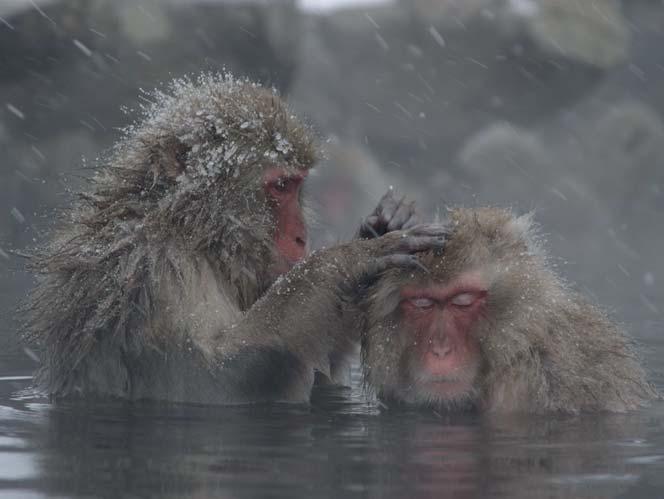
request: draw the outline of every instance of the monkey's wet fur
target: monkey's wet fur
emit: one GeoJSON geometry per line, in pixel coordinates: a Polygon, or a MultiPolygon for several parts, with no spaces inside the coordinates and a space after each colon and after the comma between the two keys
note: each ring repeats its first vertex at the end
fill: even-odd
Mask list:
{"type": "Polygon", "coordinates": [[[530,216],[516,217],[506,209],[482,208],[478,209],[455,209],[450,212],[450,236],[441,255],[425,254],[419,258],[428,271],[389,269],[366,292],[363,303],[362,360],[367,385],[389,405],[419,405],[454,411],[472,408],[480,411],[544,413],[548,412],[625,411],[641,407],[659,396],[649,382],[629,338],[604,312],[589,303],[551,270],[530,216]]]}
{"type": "Polygon", "coordinates": [[[192,350],[189,332],[195,330],[198,337],[210,336],[236,321],[273,282],[265,263],[273,260],[273,219],[260,185],[265,159],[279,164],[292,171],[306,171],[315,163],[315,146],[309,129],[297,121],[276,94],[257,85],[228,75],[206,75],[194,80],[177,80],[166,91],[153,94],[155,104],[145,109],[142,121],[130,127],[108,157],[101,162],[88,192],[83,193],[51,243],[36,254],[31,267],[42,277],[27,306],[26,336],[42,347],[44,364],[37,376],[38,386],[57,396],[95,392],[132,397],[131,378],[142,375],[142,355],[148,351],[153,356],[168,355],[174,343],[184,351],[192,350]]]}

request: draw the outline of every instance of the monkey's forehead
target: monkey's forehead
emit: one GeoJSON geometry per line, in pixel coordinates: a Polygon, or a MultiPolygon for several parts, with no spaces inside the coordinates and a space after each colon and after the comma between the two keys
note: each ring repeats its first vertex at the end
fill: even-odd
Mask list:
{"type": "Polygon", "coordinates": [[[468,255],[477,253],[481,256],[488,251],[492,257],[506,256],[510,257],[523,253],[540,253],[539,237],[530,213],[519,217],[507,209],[489,207],[487,208],[456,208],[450,212],[450,223],[451,231],[446,248],[448,255],[458,253],[468,255]]]}
{"type": "Polygon", "coordinates": [[[500,274],[501,269],[514,272],[520,269],[527,270],[543,262],[545,255],[533,234],[530,217],[517,217],[511,211],[497,208],[457,208],[450,212],[450,234],[442,251],[434,251],[418,254],[420,261],[427,270],[426,274],[422,273],[422,279],[433,279],[440,282],[447,282],[460,274],[480,270],[489,280],[500,274]]]}
{"type": "Polygon", "coordinates": [[[423,268],[415,271],[402,270],[398,271],[401,282],[410,282],[422,286],[446,286],[455,281],[463,281],[470,286],[472,283],[476,287],[485,287],[490,285],[500,273],[500,268],[506,268],[504,264],[488,259],[471,259],[465,258],[461,260],[454,258],[430,255],[426,257],[420,257],[423,268]]]}

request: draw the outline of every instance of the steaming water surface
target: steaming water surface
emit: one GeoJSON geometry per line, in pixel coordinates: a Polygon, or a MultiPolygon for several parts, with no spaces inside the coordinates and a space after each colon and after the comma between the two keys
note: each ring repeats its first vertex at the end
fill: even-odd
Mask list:
{"type": "Polygon", "coordinates": [[[318,389],[311,407],[281,405],[238,407],[167,406],[159,404],[127,404],[103,402],[53,405],[25,390],[30,381],[16,378],[17,373],[0,373],[0,454],[0,497],[237,497],[390,497],[399,498],[468,497],[523,498],[554,497],[661,497],[664,486],[664,403],[657,403],[650,409],[626,415],[605,415],[490,418],[476,415],[452,416],[430,412],[386,411],[364,401],[360,390],[318,389]]]}

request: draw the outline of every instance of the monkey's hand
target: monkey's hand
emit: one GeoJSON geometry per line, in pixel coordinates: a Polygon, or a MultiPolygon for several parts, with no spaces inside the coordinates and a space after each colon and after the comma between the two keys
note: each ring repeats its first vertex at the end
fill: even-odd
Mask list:
{"type": "Polygon", "coordinates": [[[419,261],[417,254],[431,251],[442,252],[450,232],[450,227],[442,224],[422,224],[406,230],[394,231],[380,237],[364,240],[355,240],[333,247],[316,251],[275,283],[261,302],[273,300],[275,309],[283,309],[288,307],[287,303],[291,301],[302,309],[309,300],[320,305],[321,301],[328,301],[340,298],[345,302],[353,302],[361,291],[387,269],[396,267],[426,270],[419,261]]]}
{"type": "Polygon", "coordinates": [[[233,400],[241,400],[249,385],[254,398],[260,400],[307,400],[316,370],[335,380],[335,366],[338,360],[350,354],[359,338],[359,301],[365,296],[362,292],[364,282],[375,278],[384,270],[395,267],[422,268],[416,255],[422,252],[443,250],[449,229],[442,225],[420,225],[404,231],[395,231],[381,237],[367,240],[356,240],[334,247],[316,251],[281,278],[258,300],[237,325],[225,330],[215,338],[214,354],[220,367],[219,376],[226,376],[225,386],[236,386],[237,395],[233,392],[233,400]]]}
{"type": "Polygon", "coordinates": [[[375,209],[361,224],[356,234],[356,239],[370,239],[379,237],[393,231],[404,230],[412,228],[421,223],[421,217],[416,207],[415,202],[405,202],[405,196],[398,200],[394,196],[394,189],[390,188],[383,196],[375,209]]]}
{"type": "Polygon", "coordinates": [[[431,251],[438,253],[442,252],[450,232],[450,226],[438,224],[426,225],[418,225],[410,229],[391,232],[383,236],[345,245],[352,254],[351,258],[346,257],[348,271],[339,285],[342,301],[356,302],[361,298],[368,288],[385,270],[396,267],[418,269],[428,272],[416,254],[431,251]]]}
{"type": "Polygon", "coordinates": [[[421,224],[405,230],[395,230],[373,240],[364,242],[364,246],[368,246],[369,260],[363,263],[363,274],[374,275],[394,266],[419,267],[426,271],[417,257],[418,253],[433,251],[439,253],[443,250],[451,229],[447,226],[442,224],[421,224]]]}
{"type": "Polygon", "coordinates": [[[401,267],[422,268],[416,254],[431,251],[442,252],[451,228],[443,224],[420,224],[408,229],[392,231],[382,236],[369,239],[355,240],[331,248],[319,250],[313,253],[303,262],[294,268],[286,277],[290,277],[303,273],[326,282],[337,281],[354,281],[361,277],[374,276],[389,268],[396,266],[401,267]]]}

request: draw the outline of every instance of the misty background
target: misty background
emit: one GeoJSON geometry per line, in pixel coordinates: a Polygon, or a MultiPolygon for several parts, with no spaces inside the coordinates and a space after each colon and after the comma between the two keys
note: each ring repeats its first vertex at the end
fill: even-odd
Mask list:
{"type": "Polygon", "coordinates": [[[447,206],[494,204],[536,214],[555,268],[618,318],[643,345],[655,371],[663,337],[664,245],[664,2],[657,0],[400,0],[389,1],[93,0],[1,0],[0,5],[0,337],[0,373],[28,373],[35,367],[15,336],[11,311],[30,288],[31,277],[22,270],[26,250],[42,241],[57,219],[57,209],[66,205],[99,156],[121,136],[118,129],[131,123],[149,90],[179,76],[224,68],[279,88],[295,109],[315,127],[328,155],[307,187],[315,218],[311,233],[314,247],[350,238],[363,215],[367,215],[390,184],[416,201],[428,218],[444,217],[447,206]]]}

